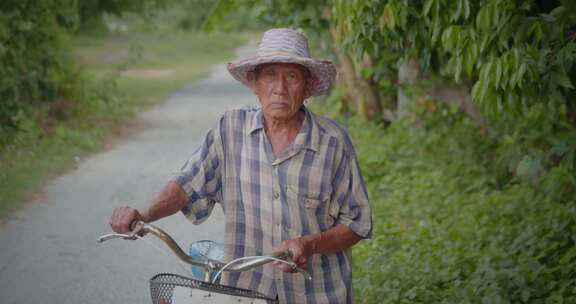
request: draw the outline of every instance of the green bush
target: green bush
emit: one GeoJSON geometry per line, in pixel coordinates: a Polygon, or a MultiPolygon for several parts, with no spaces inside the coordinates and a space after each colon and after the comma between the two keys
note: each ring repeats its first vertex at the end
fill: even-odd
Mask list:
{"type": "Polygon", "coordinates": [[[512,180],[498,178],[502,170],[491,165],[498,154],[496,140],[468,120],[446,108],[434,108],[434,113],[421,116],[414,122],[398,122],[385,129],[378,125],[354,120],[347,121],[367,183],[374,212],[374,239],[363,243],[354,249],[356,299],[362,303],[574,303],[576,298],[576,202],[573,195],[541,192],[527,184],[512,180]]]}
{"type": "Polygon", "coordinates": [[[69,11],[72,6],[71,1],[57,0],[31,1],[19,1],[9,0],[0,2],[0,77],[1,81],[0,86],[0,144],[4,146],[11,141],[16,132],[22,129],[31,115],[32,109],[37,108],[52,107],[55,115],[65,115],[66,109],[66,103],[70,102],[74,92],[77,78],[67,50],[66,31],[63,26],[67,21],[69,11]]]}

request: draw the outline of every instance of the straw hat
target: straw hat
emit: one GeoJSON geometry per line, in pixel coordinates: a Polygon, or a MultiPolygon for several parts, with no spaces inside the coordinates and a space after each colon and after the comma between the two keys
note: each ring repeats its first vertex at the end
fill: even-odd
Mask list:
{"type": "Polygon", "coordinates": [[[301,33],[295,30],[286,28],[270,29],[265,32],[258,48],[256,56],[228,63],[228,70],[234,78],[250,88],[250,82],[248,77],[249,73],[253,73],[258,65],[269,63],[292,63],[302,65],[310,71],[311,77],[316,81],[312,81],[313,87],[310,95],[315,96],[327,93],[336,75],[336,69],[331,61],[327,61],[317,60],[310,57],[307,38],[301,33]]]}

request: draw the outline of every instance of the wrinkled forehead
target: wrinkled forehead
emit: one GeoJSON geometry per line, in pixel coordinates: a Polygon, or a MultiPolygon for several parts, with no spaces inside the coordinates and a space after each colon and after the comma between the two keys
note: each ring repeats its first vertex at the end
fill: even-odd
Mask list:
{"type": "Polygon", "coordinates": [[[309,70],[304,66],[299,64],[291,63],[265,63],[259,65],[255,67],[254,71],[257,76],[261,71],[268,70],[272,69],[277,70],[291,71],[296,70],[300,72],[303,76],[308,77],[311,75],[309,70]]]}

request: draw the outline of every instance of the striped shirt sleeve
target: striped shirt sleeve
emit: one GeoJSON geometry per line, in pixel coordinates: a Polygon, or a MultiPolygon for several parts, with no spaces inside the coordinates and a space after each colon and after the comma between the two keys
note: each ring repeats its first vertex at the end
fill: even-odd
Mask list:
{"type": "Polygon", "coordinates": [[[198,148],[186,162],[179,171],[174,174],[172,180],[180,185],[186,193],[188,198],[187,205],[181,210],[186,217],[196,225],[201,223],[209,217],[216,202],[222,202],[222,175],[224,160],[222,141],[220,134],[222,119],[216,127],[209,130],[198,148]]]}
{"type": "Polygon", "coordinates": [[[372,234],[372,220],[368,197],[364,182],[356,157],[352,143],[344,130],[344,150],[333,181],[333,200],[338,209],[332,211],[333,215],[336,219],[336,224],[342,224],[348,227],[361,238],[371,238],[372,234]]]}

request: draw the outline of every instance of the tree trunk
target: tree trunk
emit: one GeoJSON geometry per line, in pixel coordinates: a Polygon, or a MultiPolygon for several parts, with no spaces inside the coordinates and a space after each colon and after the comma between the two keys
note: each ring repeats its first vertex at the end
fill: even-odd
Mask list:
{"type": "Polygon", "coordinates": [[[478,124],[478,125],[483,126],[485,123],[483,118],[473,102],[470,92],[469,86],[465,85],[447,85],[443,86],[436,86],[426,92],[429,97],[449,105],[455,103],[456,103],[461,110],[470,118],[478,124]]]}
{"type": "MultiPolygon", "coordinates": [[[[372,75],[366,79],[362,78],[359,78],[358,81],[363,92],[365,97],[367,115],[369,119],[382,119],[382,109],[379,96],[377,84],[374,81],[372,75]]],[[[374,65],[372,58],[367,54],[365,54],[362,69],[373,69],[374,65]]]]}
{"type": "Polygon", "coordinates": [[[576,111],[572,111],[567,113],[567,118],[569,122],[572,126],[572,127],[576,128],[576,111]]]}
{"type": "Polygon", "coordinates": [[[398,72],[398,97],[397,106],[398,104],[397,116],[400,118],[405,118],[409,115],[411,104],[411,99],[405,88],[413,86],[417,81],[420,75],[420,69],[418,64],[415,59],[411,59],[407,62],[403,62],[399,67],[398,72]]]}
{"type": "MultiPolygon", "coordinates": [[[[351,102],[356,113],[366,120],[374,119],[378,119],[382,117],[382,112],[379,100],[378,92],[376,87],[371,81],[357,77],[356,67],[350,55],[340,47],[341,41],[336,29],[331,25],[330,30],[333,51],[336,55],[339,64],[337,66],[339,78],[344,85],[345,92],[348,102],[345,107],[352,108],[348,105],[351,102]]],[[[371,59],[368,63],[371,64],[371,59]]]]}

